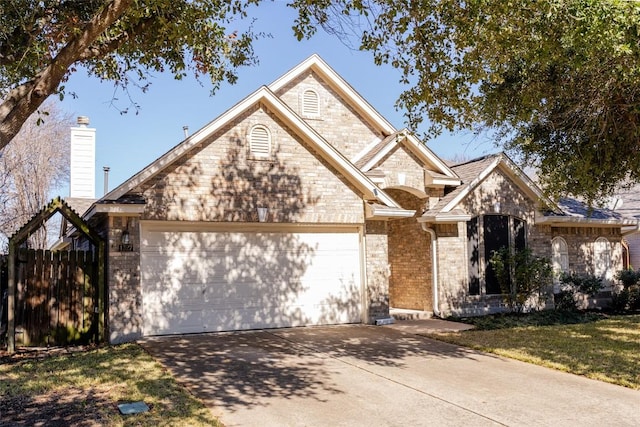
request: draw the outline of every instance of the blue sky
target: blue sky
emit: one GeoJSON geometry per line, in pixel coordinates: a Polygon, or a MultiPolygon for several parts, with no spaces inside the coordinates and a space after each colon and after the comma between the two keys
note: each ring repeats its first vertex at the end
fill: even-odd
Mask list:
{"type": "MultiPolygon", "coordinates": [[[[399,83],[399,72],[390,67],[374,66],[372,53],[352,50],[336,38],[319,31],[312,39],[300,42],[296,40],[291,29],[295,15],[281,0],[263,4],[253,9],[254,31],[269,33],[272,37],[261,39],[253,45],[260,62],[257,66],[240,69],[238,82],[234,85],[224,84],[214,96],[210,95],[210,85],[205,77],[202,85],[191,78],[176,82],[169,74],[154,76],[149,92],[143,93],[136,89],[130,90],[133,100],[141,107],[137,115],[133,110],[123,115],[113,104],[123,108],[129,105],[126,94],[115,91],[113,83],[87,77],[82,70],[72,75],[66,86],[68,91],[77,94],[76,99],[68,95],[63,102],[63,108],[75,115],[89,116],[92,127],[97,128],[96,159],[96,194],[99,198],[103,193],[103,166],[110,166],[109,189],[114,188],[184,139],[182,126],[189,126],[190,134],[199,129],[261,86],[267,85],[312,54],[317,53],[375,108],[397,128],[405,127],[403,112],[395,110],[394,104],[403,88],[399,83]]],[[[469,132],[454,135],[445,135],[428,142],[428,146],[439,156],[450,159],[460,155],[470,158],[497,151],[492,142],[475,139],[469,132]]],[[[67,189],[63,189],[61,195],[66,196],[67,189]]]]}

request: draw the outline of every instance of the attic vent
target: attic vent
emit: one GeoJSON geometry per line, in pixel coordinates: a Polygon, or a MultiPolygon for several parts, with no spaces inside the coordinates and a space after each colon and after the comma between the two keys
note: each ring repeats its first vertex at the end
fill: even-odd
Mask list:
{"type": "Polygon", "coordinates": [[[267,157],[271,155],[271,136],[268,130],[265,126],[261,125],[255,125],[251,130],[249,136],[249,148],[251,156],[258,157],[267,157]]]}
{"type": "Polygon", "coordinates": [[[318,93],[311,89],[308,89],[303,92],[302,99],[302,116],[319,116],[319,98],[318,93]]]}

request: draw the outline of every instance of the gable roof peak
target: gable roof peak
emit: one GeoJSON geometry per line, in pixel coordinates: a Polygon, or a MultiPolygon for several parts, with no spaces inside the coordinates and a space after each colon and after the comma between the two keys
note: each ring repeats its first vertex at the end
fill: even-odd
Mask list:
{"type": "Polygon", "coordinates": [[[385,135],[389,135],[396,132],[396,128],[374,108],[345,80],[318,55],[314,53],[270,84],[268,88],[275,93],[309,70],[313,70],[327,84],[344,99],[347,104],[355,110],[371,125],[385,135]]]}

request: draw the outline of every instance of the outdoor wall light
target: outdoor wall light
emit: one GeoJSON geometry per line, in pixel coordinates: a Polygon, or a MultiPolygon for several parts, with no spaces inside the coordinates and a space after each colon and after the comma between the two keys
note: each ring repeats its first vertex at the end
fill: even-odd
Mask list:
{"type": "Polygon", "coordinates": [[[493,208],[494,208],[494,212],[496,213],[500,213],[501,206],[500,202],[495,202],[493,208]]]}
{"type": "Polygon", "coordinates": [[[267,218],[268,210],[268,208],[264,207],[259,207],[257,208],[258,218],[259,222],[265,222],[267,218]]]}
{"type": "Polygon", "coordinates": [[[405,185],[406,181],[406,173],[402,172],[399,172],[398,175],[398,181],[399,185],[405,185]]]}
{"type": "Polygon", "coordinates": [[[126,229],[122,232],[121,239],[121,244],[125,245],[129,245],[130,243],[130,235],[127,229],[126,229]]]}
{"type": "Polygon", "coordinates": [[[127,226],[121,235],[119,249],[120,252],[126,252],[133,251],[133,246],[131,242],[130,234],[128,230],[128,223],[127,226]]]}

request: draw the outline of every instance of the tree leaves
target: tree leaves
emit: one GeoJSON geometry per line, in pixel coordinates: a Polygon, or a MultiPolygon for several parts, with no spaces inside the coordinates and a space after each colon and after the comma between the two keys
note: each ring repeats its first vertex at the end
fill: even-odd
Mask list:
{"type": "Polygon", "coordinates": [[[436,136],[444,130],[470,129],[491,131],[516,157],[538,168],[549,193],[582,196],[592,203],[603,198],[627,180],[640,181],[640,148],[638,130],[640,103],[637,92],[640,85],[640,3],[624,1],[566,0],[417,0],[332,1],[330,7],[324,2],[308,2],[300,0],[292,3],[300,12],[298,31],[303,34],[316,23],[335,30],[343,13],[330,15],[334,10],[367,12],[371,20],[361,30],[361,49],[373,51],[376,64],[387,63],[400,70],[407,90],[399,96],[398,106],[407,110],[408,123],[414,128],[428,119],[426,137],[436,136]]]}
{"type": "Polygon", "coordinates": [[[0,149],[6,145],[29,115],[35,111],[44,98],[54,93],[62,97],[66,94],[60,84],[80,65],[91,74],[102,80],[109,80],[125,90],[131,84],[144,88],[149,84],[148,77],[153,72],[171,72],[178,80],[190,72],[199,77],[209,75],[214,91],[222,81],[235,82],[237,67],[253,65],[256,61],[251,42],[257,37],[247,25],[238,21],[247,15],[247,8],[258,0],[110,0],[106,1],[10,0],[0,5],[0,134],[0,149]]]}

